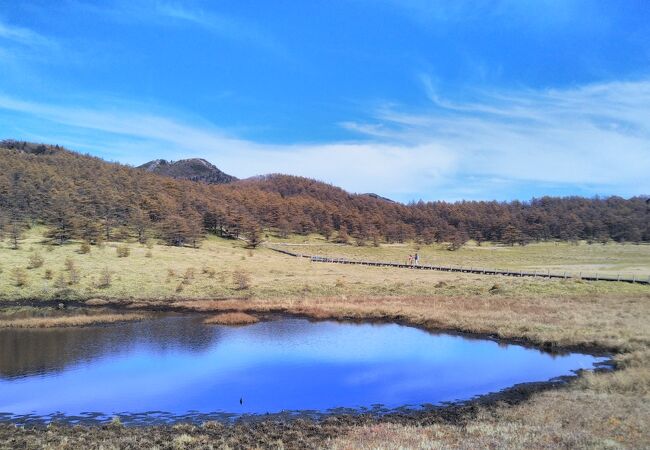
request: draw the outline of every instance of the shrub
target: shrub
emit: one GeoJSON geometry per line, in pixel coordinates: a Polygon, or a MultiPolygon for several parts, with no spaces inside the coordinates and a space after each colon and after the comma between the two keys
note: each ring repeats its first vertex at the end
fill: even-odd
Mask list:
{"type": "Polygon", "coordinates": [[[101,271],[97,285],[98,288],[106,288],[110,287],[112,280],[112,274],[108,268],[106,267],[101,271]]]}
{"type": "Polygon", "coordinates": [[[499,294],[503,292],[503,291],[502,287],[498,284],[495,284],[487,291],[491,294],[499,294]]]}
{"type": "Polygon", "coordinates": [[[128,257],[130,254],[130,248],[126,245],[120,245],[116,247],[117,256],[120,257],[128,257]]]}
{"type": "Polygon", "coordinates": [[[152,258],[153,256],[153,255],[151,250],[147,250],[146,254],[145,252],[145,257],[148,258],[152,258]]]}
{"type": "Polygon", "coordinates": [[[12,278],[15,286],[18,287],[23,287],[27,285],[28,283],[28,275],[25,269],[21,268],[14,268],[12,271],[12,278]]]}
{"type": "Polygon", "coordinates": [[[70,271],[75,270],[76,266],[75,262],[72,258],[68,257],[67,256],[64,262],[65,270],[70,271]]]}
{"type": "Polygon", "coordinates": [[[42,267],[44,263],[44,260],[42,256],[38,253],[32,253],[29,258],[29,260],[27,268],[29,269],[33,269],[42,267]]]}
{"type": "Polygon", "coordinates": [[[347,244],[350,240],[348,232],[343,228],[342,227],[339,231],[337,236],[334,241],[336,243],[347,244]]]}
{"type": "Polygon", "coordinates": [[[251,286],[251,275],[247,272],[243,270],[237,270],[232,273],[232,278],[236,289],[241,290],[248,290],[251,286]]]}
{"type": "Polygon", "coordinates": [[[49,280],[51,280],[53,277],[53,271],[50,269],[46,269],[44,275],[44,279],[49,280]]]}
{"type": "Polygon", "coordinates": [[[111,426],[116,427],[122,427],[123,425],[122,421],[120,420],[119,416],[114,416],[111,421],[110,424],[111,426]]]}
{"type": "Polygon", "coordinates": [[[172,280],[176,275],[176,273],[174,269],[168,269],[167,272],[166,283],[170,283],[172,280]]]}
{"type": "Polygon", "coordinates": [[[74,266],[72,269],[68,271],[68,284],[71,285],[75,285],[79,283],[80,279],[80,274],[78,270],[74,266]]]}
{"type": "Polygon", "coordinates": [[[58,289],[64,289],[66,288],[68,284],[65,278],[63,273],[61,273],[56,279],[54,283],[54,287],[58,289]]]}
{"type": "Polygon", "coordinates": [[[91,247],[89,243],[84,241],[80,244],[79,253],[82,254],[86,254],[90,253],[91,249],[91,247]]]}
{"type": "Polygon", "coordinates": [[[186,269],[185,274],[184,272],[182,283],[188,285],[189,285],[194,278],[195,274],[195,270],[193,267],[189,267],[191,268],[186,269]]]}

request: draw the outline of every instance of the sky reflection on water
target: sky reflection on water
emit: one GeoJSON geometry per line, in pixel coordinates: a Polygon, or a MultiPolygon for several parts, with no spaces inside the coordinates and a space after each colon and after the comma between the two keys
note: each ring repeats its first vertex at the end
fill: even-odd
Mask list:
{"type": "Polygon", "coordinates": [[[543,381],[571,373],[575,370],[592,368],[594,363],[605,359],[582,354],[553,355],[524,347],[446,334],[432,334],[413,328],[392,324],[344,324],[333,322],[312,322],[302,319],[283,319],[242,327],[205,326],[199,317],[174,316],[142,322],[75,329],[47,330],[0,330],[0,412],[15,415],[33,414],[43,416],[58,412],[68,415],[95,412],[107,414],[161,411],[180,416],[189,412],[271,413],[287,410],[326,410],[338,407],[360,408],[380,404],[390,408],[467,399],[480,394],[498,391],[522,382],[543,381]]]}

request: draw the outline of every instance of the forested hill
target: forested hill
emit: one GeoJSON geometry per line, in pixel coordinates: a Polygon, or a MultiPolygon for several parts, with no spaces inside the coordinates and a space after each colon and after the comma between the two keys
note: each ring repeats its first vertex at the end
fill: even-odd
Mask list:
{"type": "Polygon", "coordinates": [[[73,238],[96,242],[102,239],[156,237],[174,245],[196,244],[206,233],[220,233],[233,236],[243,234],[252,241],[258,241],[261,228],[270,229],[280,234],[319,232],[332,239],[363,244],[371,242],[398,242],[414,238],[426,242],[451,242],[453,248],[469,239],[499,241],[513,244],[548,239],[608,241],[650,241],[650,215],[645,197],[626,199],[617,197],[590,199],[576,197],[562,198],[545,197],[524,202],[422,202],[406,205],[367,195],[350,194],[339,188],[306,178],[283,175],[270,175],[224,184],[209,184],[165,177],[139,169],[72,152],[57,146],[4,141],[0,145],[0,223],[4,232],[14,235],[30,223],[41,222],[47,224],[51,240],[61,242],[73,238]]]}

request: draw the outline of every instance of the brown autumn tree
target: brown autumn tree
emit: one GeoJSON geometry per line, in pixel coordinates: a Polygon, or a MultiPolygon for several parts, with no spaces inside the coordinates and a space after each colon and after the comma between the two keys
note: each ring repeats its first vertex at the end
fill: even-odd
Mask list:
{"type": "Polygon", "coordinates": [[[58,242],[65,242],[73,237],[90,241],[97,240],[95,227],[100,226],[103,240],[135,235],[140,240],[149,235],[185,245],[198,245],[204,232],[238,238],[246,222],[254,222],[264,229],[276,229],[280,233],[320,233],[328,238],[337,230],[351,234],[365,242],[403,242],[416,239],[421,243],[456,241],[457,234],[468,231],[473,239],[497,242],[518,243],[548,239],[631,242],[650,242],[650,208],[647,197],[619,198],[543,197],[524,202],[467,201],[452,203],[437,201],[402,204],[374,196],[351,194],[337,187],[306,178],[275,174],[219,185],[172,179],[69,151],[57,146],[3,140],[0,145],[0,212],[5,218],[20,217],[24,224],[39,223],[48,225],[50,235],[58,242]]]}

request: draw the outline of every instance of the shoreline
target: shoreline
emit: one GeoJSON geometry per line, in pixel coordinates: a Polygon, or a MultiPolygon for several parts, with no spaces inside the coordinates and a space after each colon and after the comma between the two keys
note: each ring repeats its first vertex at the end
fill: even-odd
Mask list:
{"type": "MultiPolygon", "coordinates": [[[[477,332],[455,327],[433,326],[411,320],[407,315],[394,315],[386,314],[379,316],[371,314],[356,316],[313,308],[295,307],[277,307],[251,304],[249,299],[231,297],[227,298],[199,300],[194,299],[178,300],[145,300],[141,299],[125,300],[110,300],[94,298],[86,300],[36,300],[8,302],[0,300],[0,311],[4,308],[29,307],[33,308],[56,307],[63,304],[64,308],[105,309],[118,311],[128,317],[131,312],[134,316],[140,313],[198,313],[207,315],[238,313],[253,314],[263,322],[265,315],[277,316],[281,315],[317,321],[331,320],[346,323],[395,324],[419,329],[433,334],[441,333],[465,337],[469,339],[484,339],[510,345],[517,345],[553,354],[576,353],[587,353],[594,356],[604,356],[612,358],[619,354],[628,353],[620,347],[586,343],[562,344],[548,340],[540,341],[524,336],[501,336],[495,332],[477,332]],[[221,308],[220,304],[230,302],[230,307],[221,308]]],[[[105,324],[110,322],[91,322],[86,324],[68,326],[88,326],[105,324]]],[[[123,320],[146,320],[152,317],[140,314],[140,318],[123,320]]],[[[258,303],[273,302],[276,299],[256,299],[258,303]]],[[[352,297],[346,300],[354,304],[356,298],[352,297]]],[[[78,315],[73,317],[94,317],[92,316],[78,315]]],[[[405,296],[399,296],[394,299],[401,299],[405,296]]],[[[0,325],[0,329],[13,327],[4,327],[0,325]]],[[[384,296],[376,299],[383,300],[384,296]]]]}
{"type": "MultiPolygon", "coordinates": [[[[552,354],[581,353],[609,358],[596,364],[592,370],[576,370],[573,375],[567,375],[543,381],[521,383],[496,392],[491,392],[469,399],[432,404],[426,404],[415,407],[411,405],[387,409],[380,407],[374,410],[366,408],[336,408],[326,411],[285,411],[274,413],[234,415],[230,413],[202,413],[194,415],[169,416],[168,420],[140,422],[126,419],[127,427],[173,427],[181,423],[199,424],[206,421],[216,421],[228,426],[247,423],[305,420],[319,422],[333,418],[338,419],[345,418],[346,423],[363,424],[396,423],[405,425],[424,424],[443,419],[448,423],[456,423],[477,407],[494,407],[499,404],[515,405],[524,402],[536,393],[565,388],[580,378],[583,372],[603,373],[617,371],[618,367],[614,359],[619,353],[613,349],[579,344],[568,346],[541,344],[522,337],[505,338],[489,333],[474,333],[457,329],[432,328],[411,322],[407,318],[373,317],[364,318],[332,315],[324,317],[302,311],[257,309],[249,307],[245,310],[261,322],[274,320],[279,317],[299,318],[315,322],[330,321],[345,323],[394,324],[420,329],[428,333],[460,336],[467,339],[486,340],[508,345],[516,345],[552,354]],[[451,416],[455,420],[449,422],[451,416]]],[[[92,309],[101,308],[119,311],[126,316],[133,315],[139,318],[134,320],[156,320],[154,315],[146,316],[140,312],[170,313],[211,317],[215,311],[198,310],[187,305],[180,305],[176,302],[166,305],[154,304],[142,309],[142,302],[138,302],[138,309],[129,308],[130,303],[114,302],[103,305],[89,306],[84,301],[73,304],[68,303],[68,307],[92,309]]],[[[55,423],[60,426],[103,427],[110,421],[104,414],[98,419],[84,419],[76,416],[66,417],[54,417],[52,421],[28,415],[3,418],[0,413],[0,426],[12,424],[18,426],[37,427],[55,423]]],[[[242,312],[242,309],[219,309],[218,314],[242,312]]],[[[114,322],[96,322],[71,326],[99,326],[114,322]]],[[[118,416],[124,420],[130,415],[126,414],[118,416]]],[[[142,418],[142,414],[134,413],[134,417],[142,418]]]]}
{"type": "MultiPolygon", "coordinates": [[[[328,320],[357,323],[395,323],[420,329],[432,333],[443,333],[522,346],[552,353],[579,352],[608,357],[607,361],[592,370],[543,382],[525,383],[467,400],[420,410],[404,408],[374,414],[363,411],[356,414],[332,413],[311,417],[307,414],[279,414],[238,419],[227,423],[211,421],[199,422],[120,424],[101,422],[91,424],[53,423],[47,426],[0,421],[0,441],[13,442],[14,447],[38,448],[50,442],[74,442],[79,446],[124,439],[141,447],[169,448],[171,440],[188,435],[199,445],[229,446],[234,448],[273,447],[281,440],[286,448],[325,447],[335,444],[351,449],[379,429],[383,433],[412,433],[414,429],[443,430],[456,436],[467,436],[468,428],[482,424],[503,431],[516,419],[518,428],[531,440],[538,432],[538,424],[548,423],[547,415],[560,424],[574,416],[580,404],[590,411],[589,428],[556,431],[564,442],[571,442],[578,435],[590,442],[610,436],[617,421],[603,429],[601,423],[614,414],[620,417],[641,406],[647,377],[644,372],[649,351],[642,322],[638,322],[648,305],[646,296],[623,303],[630,316],[626,323],[637,320],[636,337],[625,330],[612,334],[617,328],[603,328],[598,325],[601,318],[610,319],[621,303],[608,297],[570,298],[545,303],[542,299],[508,299],[489,297],[359,297],[345,297],[273,299],[242,299],[224,298],[208,300],[104,299],[93,298],[63,302],[67,308],[103,309],[120,313],[170,313],[211,315],[228,312],[246,312],[264,320],[279,316],[296,317],[317,321],[328,320]],[[586,320],[576,321],[566,311],[574,311],[586,320]]],[[[59,300],[0,301],[0,307],[58,307],[59,300]]],[[[637,439],[629,434],[621,434],[621,439],[637,439]]],[[[643,429],[639,428],[641,442],[645,439],[643,429]]],[[[401,434],[393,439],[404,439],[401,434]]]]}
{"type": "MultiPolygon", "coordinates": [[[[142,413],[127,414],[115,414],[110,416],[103,414],[97,414],[96,418],[89,418],[97,413],[85,413],[81,416],[52,415],[50,420],[30,415],[21,415],[11,416],[7,413],[0,414],[0,428],[10,426],[40,429],[45,429],[52,426],[76,428],[76,427],[101,428],[111,424],[118,418],[123,428],[143,429],[157,427],[173,429],[179,425],[201,426],[206,423],[219,423],[225,427],[252,426],[265,423],[280,427],[293,422],[311,422],[316,424],[335,420],[351,426],[378,424],[425,425],[440,422],[459,425],[473,418],[479,408],[492,409],[504,404],[512,406],[525,402],[537,393],[566,388],[578,380],[583,372],[590,372],[582,369],[575,371],[575,375],[565,375],[548,380],[520,383],[496,392],[489,392],[469,399],[443,402],[439,404],[424,404],[419,407],[408,405],[392,408],[350,408],[340,407],[324,411],[294,410],[260,414],[237,414],[225,412],[176,415],[157,412],[158,418],[151,421],[142,413]]],[[[596,365],[592,372],[610,372],[616,370],[606,361],[596,365]]]]}
{"type": "MultiPolygon", "coordinates": [[[[523,336],[501,336],[493,332],[478,332],[452,327],[429,326],[412,320],[407,315],[356,316],[300,307],[295,308],[279,307],[264,307],[260,305],[250,305],[249,300],[238,298],[230,298],[203,300],[190,299],[186,300],[125,300],[121,301],[92,298],[93,299],[60,301],[56,300],[35,300],[10,302],[0,301],[0,309],[12,307],[30,307],[34,308],[53,307],[64,304],[64,308],[103,309],[118,311],[128,317],[132,312],[134,316],[140,313],[198,313],[207,315],[238,313],[253,314],[262,321],[268,320],[264,317],[281,315],[298,318],[303,318],[313,321],[325,321],[330,320],[345,323],[393,324],[415,328],[434,334],[446,334],[464,337],[470,339],[482,339],[509,345],[516,345],[553,354],[562,354],[575,352],[612,358],[619,354],[628,353],[618,347],[588,343],[560,344],[549,340],[539,341],[523,336]],[[222,309],[219,304],[225,302],[236,302],[242,305],[222,309]],[[215,308],[205,307],[206,303],[212,304],[215,308]],[[101,299],[101,303],[93,302],[101,299]]],[[[99,325],[112,322],[89,322],[88,324],[67,325],[71,327],[99,325]]],[[[141,314],[137,319],[124,318],[125,321],[151,319],[141,314]]],[[[0,329],[23,328],[21,327],[4,327],[0,324],[0,329]]],[[[355,298],[351,297],[348,301],[354,304],[355,298]]],[[[92,316],[78,315],[73,317],[94,317],[92,316]]],[[[267,300],[272,303],[275,298],[267,300]]],[[[266,302],[263,298],[259,302],[266,302]]]]}

